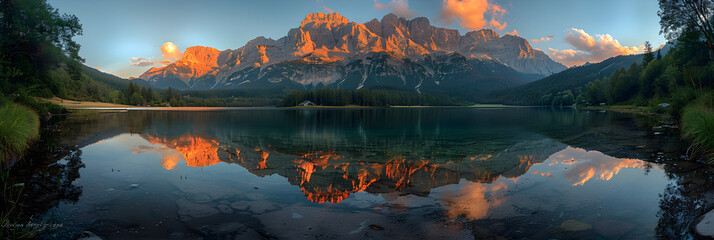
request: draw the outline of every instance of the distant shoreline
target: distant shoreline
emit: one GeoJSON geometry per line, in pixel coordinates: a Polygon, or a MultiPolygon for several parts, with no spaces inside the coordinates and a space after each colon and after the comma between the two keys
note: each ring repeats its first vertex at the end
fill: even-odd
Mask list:
{"type": "Polygon", "coordinates": [[[361,106],[357,105],[337,106],[301,106],[281,107],[273,106],[251,107],[157,107],[135,106],[102,102],[78,101],[63,99],[55,97],[50,99],[42,98],[42,99],[64,107],[70,110],[118,110],[122,111],[137,110],[168,111],[170,110],[189,111],[225,110],[240,109],[360,109],[383,108],[509,108],[530,107],[528,106],[523,106],[496,104],[477,104],[465,106],[426,106],[422,105],[406,106],[361,106]]]}
{"type": "Polygon", "coordinates": [[[653,112],[652,108],[648,107],[640,107],[632,105],[606,105],[604,106],[593,106],[583,107],[582,109],[590,110],[605,111],[617,112],[624,113],[632,113],[648,115],[655,115],[658,113],[653,112]]]}

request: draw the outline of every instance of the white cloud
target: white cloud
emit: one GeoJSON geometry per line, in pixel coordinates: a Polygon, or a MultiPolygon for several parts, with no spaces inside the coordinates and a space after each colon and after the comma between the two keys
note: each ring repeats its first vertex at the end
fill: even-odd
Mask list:
{"type": "Polygon", "coordinates": [[[512,32],[507,32],[506,35],[508,35],[519,36],[519,35],[518,31],[514,29],[515,30],[510,31],[512,32]]]}
{"type": "Polygon", "coordinates": [[[550,57],[557,61],[562,63],[567,66],[580,65],[586,62],[599,62],[611,57],[622,55],[628,55],[640,53],[644,49],[643,46],[623,46],[609,34],[596,34],[595,38],[581,29],[571,28],[565,37],[565,41],[575,49],[558,50],[550,48],[550,57]]]}
{"type": "Polygon", "coordinates": [[[416,14],[414,11],[410,10],[408,5],[408,1],[404,0],[393,0],[387,4],[378,3],[377,0],[374,0],[374,7],[377,9],[390,11],[397,15],[397,16],[407,18],[411,18],[415,16],[416,14]]]}
{"type": "Polygon", "coordinates": [[[321,7],[324,11],[330,13],[334,13],[335,11],[335,10],[328,7],[324,4],[322,0],[316,0],[316,4],[321,7]]]}

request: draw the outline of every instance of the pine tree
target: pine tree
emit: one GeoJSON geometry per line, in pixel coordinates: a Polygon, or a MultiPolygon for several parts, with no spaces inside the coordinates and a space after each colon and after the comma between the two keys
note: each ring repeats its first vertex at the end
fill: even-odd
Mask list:
{"type": "Polygon", "coordinates": [[[651,44],[650,45],[649,41],[646,41],[644,45],[644,56],[642,62],[643,68],[646,68],[647,64],[653,60],[654,60],[654,57],[651,44]]]}

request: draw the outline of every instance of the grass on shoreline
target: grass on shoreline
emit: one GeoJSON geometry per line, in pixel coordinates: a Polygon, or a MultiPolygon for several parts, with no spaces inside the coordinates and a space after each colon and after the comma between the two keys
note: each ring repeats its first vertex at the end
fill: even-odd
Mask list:
{"type": "Polygon", "coordinates": [[[18,155],[22,154],[30,142],[38,136],[40,124],[38,115],[31,109],[25,106],[9,102],[5,102],[0,108],[0,160],[4,161],[8,158],[14,155],[18,155]]]}
{"type": "Polygon", "coordinates": [[[703,160],[709,164],[714,164],[714,93],[702,94],[696,101],[695,101],[685,107],[682,116],[682,135],[683,137],[692,141],[692,145],[690,149],[690,153],[696,156],[703,156],[703,160]]]}

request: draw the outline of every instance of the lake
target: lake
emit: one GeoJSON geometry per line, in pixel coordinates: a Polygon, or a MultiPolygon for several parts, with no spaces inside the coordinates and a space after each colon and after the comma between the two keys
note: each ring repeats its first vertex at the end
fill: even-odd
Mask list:
{"type": "Polygon", "coordinates": [[[48,139],[67,147],[46,166],[66,177],[57,181],[59,195],[53,195],[44,208],[38,208],[32,222],[57,223],[63,227],[41,231],[41,238],[76,238],[82,231],[89,231],[106,239],[261,239],[479,239],[492,237],[546,239],[624,239],[689,238],[688,222],[711,207],[712,168],[684,160],[686,145],[680,142],[677,127],[656,116],[557,108],[425,108],[293,109],[266,108],[262,109],[203,109],[158,111],[134,110],[123,112],[80,111],[58,119],[48,139]]]}

